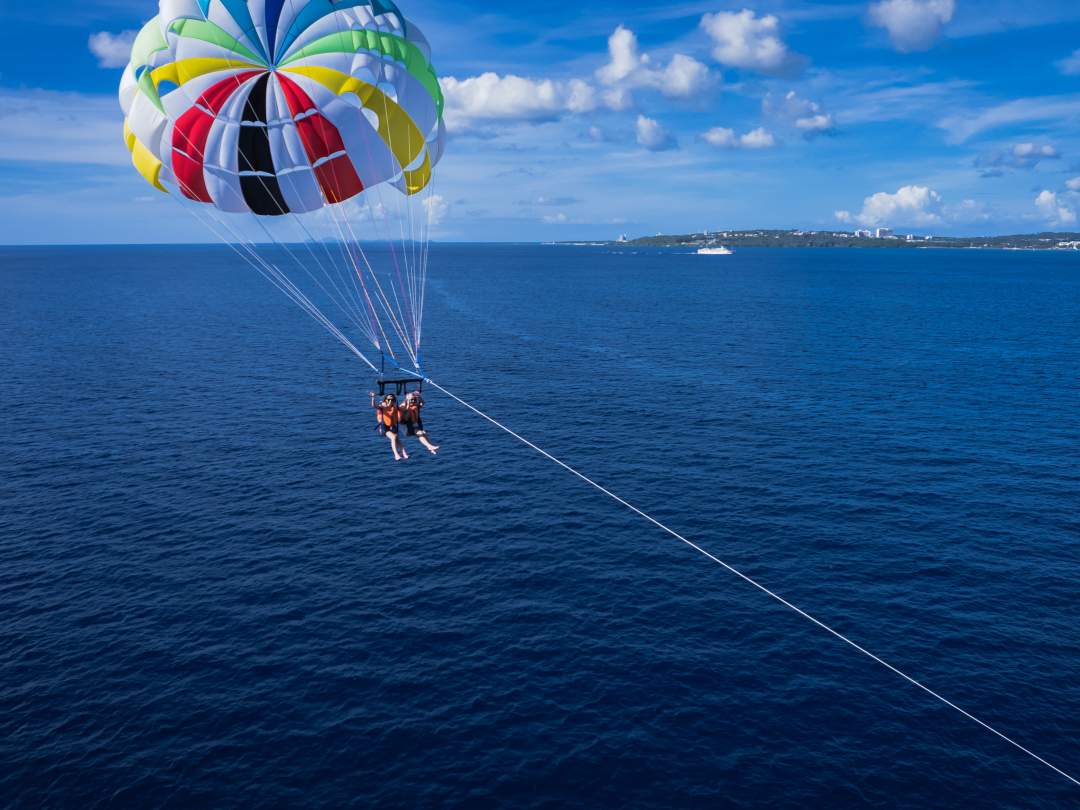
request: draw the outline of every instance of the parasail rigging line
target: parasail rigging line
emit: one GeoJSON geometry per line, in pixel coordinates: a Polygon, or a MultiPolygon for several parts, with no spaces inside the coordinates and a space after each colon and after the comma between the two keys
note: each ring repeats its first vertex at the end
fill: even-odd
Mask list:
{"type": "MultiPolygon", "coordinates": [[[[265,178],[259,173],[255,173],[257,178],[268,198],[274,201],[275,206],[281,215],[289,213],[306,235],[305,246],[327,280],[339,294],[340,298],[334,296],[325,287],[293,253],[285,242],[275,237],[267,228],[260,217],[255,217],[261,228],[274,245],[279,245],[285,249],[296,264],[312,279],[358,329],[363,332],[377,349],[382,350],[378,338],[378,334],[371,323],[373,317],[378,326],[378,331],[382,332],[382,327],[368,301],[368,308],[365,312],[369,323],[367,327],[361,324],[362,317],[360,308],[356,303],[351,301],[348,295],[342,292],[330,273],[312,249],[310,242],[315,241],[301,219],[295,212],[285,211],[275,195],[271,194],[265,178]]],[[[178,132],[185,140],[189,148],[193,147],[197,153],[203,152],[181,129],[173,128],[174,135],[178,132]]],[[[196,104],[197,100],[193,98],[182,83],[179,89],[192,104],[196,104]]],[[[231,50],[226,58],[232,68],[241,67],[241,63],[234,64],[231,50]]],[[[295,194],[296,187],[290,173],[286,172],[284,174],[295,194]]],[[[329,249],[323,244],[331,268],[336,264],[330,255],[329,249]]],[[[205,21],[210,22],[208,14],[204,11],[203,16],[205,21]]],[[[184,189],[186,195],[189,190],[184,183],[179,183],[184,189]]],[[[253,252],[258,253],[252,241],[251,248],[253,252]]],[[[275,270],[283,276],[285,275],[275,265],[275,270]]],[[[289,0],[291,9],[293,0],[289,0]]],[[[294,119],[293,126],[297,126],[294,119]]],[[[230,227],[231,232],[236,233],[230,227]]],[[[342,276],[339,271],[338,277],[342,276]]]]}
{"type": "Polygon", "coordinates": [[[495,419],[431,379],[424,377],[424,382],[467,409],[614,501],[718,565],[771,598],[950,708],[954,710],[1036,761],[1049,768],[1080,788],[1079,780],[1026,747],[875,654],[754,579],[605,487],[495,419]]]}
{"type": "MultiPolygon", "coordinates": [[[[312,274],[310,270],[295,254],[286,243],[274,236],[269,230],[260,217],[255,217],[256,221],[263,232],[272,243],[279,246],[287,252],[293,261],[327,296],[360,331],[365,333],[376,347],[380,348],[377,338],[372,330],[363,326],[358,319],[350,310],[348,303],[348,296],[342,293],[330,274],[306,241],[306,247],[330,284],[338,291],[340,298],[336,297],[312,274]]],[[[239,241],[247,242],[249,248],[254,254],[258,255],[254,242],[239,235],[236,230],[226,225],[215,208],[214,216],[220,225],[227,228],[239,241]]],[[[195,196],[188,193],[192,191],[177,177],[177,181],[186,197],[195,196]]],[[[179,132],[189,147],[197,147],[182,131],[174,130],[174,132],[179,132]]],[[[310,239],[310,234],[297,215],[293,214],[293,216],[310,239]]],[[[257,175],[258,179],[264,190],[268,191],[266,181],[261,175],[257,175]]],[[[274,272],[287,279],[284,273],[274,265],[274,272]]],[[[283,216],[286,212],[278,204],[279,211],[283,216]]],[[[319,316],[326,318],[320,311],[319,316]]],[[[290,279],[289,284],[295,287],[290,279]]],[[[308,299],[308,304],[314,305],[308,299]]],[[[331,262],[331,267],[335,263],[331,262]]]]}
{"type": "Polygon", "coordinates": [[[254,244],[230,226],[219,214],[213,213],[213,209],[206,209],[221,228],[228,231],[232,240],[223,235],[212,223],[201,217],[197,209],[182,202],[180,196],[170,195],[178,205],[218,238],[219,240],[324,328],[333,337],[373,371],[379,371],[374,363],[361,352],[338,327],[333,324],[314,302],[274,265],[259,254],[254,244]]]}
{"type": "MultiPolygon", "coordinates": [[[[354,249],[358,252],[376,288],[376,297],[396,336],[415,366],[419,368],[414,334],[418,331],[414,325],[409,326],[394,285],[390,285],[397,311],[388,298],[346,214],[335,210],[338,206],[326,198],[325,206],[340,238],[337,245],[346,269],[350,264],[354,271],[347,273],[352,279],[353,289],[366,304],[363,308],[343,290],[315,253],[310,243],[316,241],[296,212],[286,210],[271,191],[262,173],[255,173],[255,177],[282,217],[288,213],[305,234],[304,246],[337,295],[332,294],[296,255],[286,242],[278,238],[269,230],[261,217],[256,217],[257,224],[270,241],[287,252],[294,264],[318,286],[355,327],[366,335],[374,347],[382,353],[394,357],[393,346],[372,303],[360,264],[356,260],[354,249]],[[350,236],[344,235],[346,226],[350,236]],[[358,278],[361,289],[356,288],[358,278]],[[369,324],[360,323],[366,319],[369,324]]],[[[336,163],[330,162],[336,188],[342,185],[336,163]]],[[[277,175],[284,176],[295,194],[296,187],[289,171],[277,175]]],[[[196,152],[202,152],[182,131],[175,129],[196,152]]],[[[323,243],[331,267],[337,269],[338,263],[330,259],[329,248],[323,243]]],[[[341,30],[340,11],[333,11],[334,18],[341,30]]],[[[195,102],[185,87],[179,88],[191,102],[195,102]]],[[[287,275],[274,264],[274,271],[287,280],[287,275]]],[[[397,266],[397,261],[392,240],[388,240],[397,266]]],[[[250,241],[249,250],[257,254],[255,243],[250,241]]],[[[224,226],[216,212],[214,217],[224,226]]],[[[381,202],[381,183],[378,187],[381,202]]],[[[236,231],[229,227],[230,232],[236,235],[236,231]]],[[[299,127],[294,119],[293,128],[299,127]]],[[[344,274],[339,270],[338,279],[344,274]]]]}
{"type": "MultiPolygon", "coordinates": [[[[415,308],[409,307],[407,316],[406,309],[402,302],[410,303],[412,297],[406,293],[406,286],[413,289],[415,270],[410,266],[404,230],[403,217],[398,215],[401,245],[401,263],[398,259],[398,254],[392,237],[387,234],[385,224],[383,228],[384,238],[389,246],[397,283],[389,282],[390,288],[401,324],[405,325],[398,331],[404,347],[415,367],[419,368],[418,357],[419,347],[414,338],[410,341],[401,336],[409,333],[414,336],[418,331],[416,324],[418,315],[415,308]],[[401,268],[402,262],[406,267],[403,275],[401,268]]],[[[341,9],[336,9],[331,12],[339,34],[343,34],[351,28],[341,9]]],[[[397,203],[399,215],[403,204],[410,217],[412,212],[407,187],[403,194],[405,201],[397,203]]],[[[379,205],[385,216],[386,208],[382,193],[382,183],[376,186],[379,199],[379,205]]],[[[380,120],[385,120],[389,117],[388,100],[384,94],[383,99],[384,110],[380,120]]],[[[395,155],[393,148],[393,128],[388,126],[387,131],[391,155],[395,155]]],[[[375,162],[369,145],[365,140],[365,146],[369,162],[375,162]]],[[[355,234],[352,230],[351,223],[345,218],[346,223],[355,242],[355,234]]],[[[405,166],[396,164],[404,176],[405,166]]],[[[337,169],[336,165],[331,168],[336,173],[337,169]]],[[[290,8],[293,0],[289,0],[290,8]]]]}

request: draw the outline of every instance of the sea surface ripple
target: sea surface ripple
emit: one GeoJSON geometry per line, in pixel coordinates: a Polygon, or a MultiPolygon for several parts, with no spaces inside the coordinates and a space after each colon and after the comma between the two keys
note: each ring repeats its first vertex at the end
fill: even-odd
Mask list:
{"type": "MultiPolygon", "coordinates": [[[[0,248],[0,804],[16,808],[553,807],[983,807],[1080,807],[1080,789],[668,537],[434,391],[426,419],[444,453],[395,466],[366,406],[371,374],[224,248],[0,248]]],[[[1076,255],[966,251],[742,251],[729,258],[569,247],[452,245],[433,248],[426,334],[431,377],[1067,771],[1080,775],[1080,263],[1076,255]]]]}

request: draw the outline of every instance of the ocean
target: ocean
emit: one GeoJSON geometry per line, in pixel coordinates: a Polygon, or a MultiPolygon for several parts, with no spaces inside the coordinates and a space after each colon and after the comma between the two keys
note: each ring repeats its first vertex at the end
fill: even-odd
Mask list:
{"type": "MultiPolygon", "coordinates": [[[[367,406],[372,374],[224,247],[0,248],[0,804],[12,808],[555,807],[683,808],[964,807],[1057,808],[1080,805],[1080,788],[733,576],[432,389],[427,392],[426,424],[443,452],[395,464],[367,406]]],[[[428,374],[442,385],[1069,773],[1080,775],[1080,254],[976,251],[742,250],[730,258],[589,247],[434,245],[424,334],[428,374]]]]}

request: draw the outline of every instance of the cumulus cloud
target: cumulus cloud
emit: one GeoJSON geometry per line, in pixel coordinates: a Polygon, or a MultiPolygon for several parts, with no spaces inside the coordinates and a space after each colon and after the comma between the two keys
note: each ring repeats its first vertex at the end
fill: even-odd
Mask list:
{"type": "Polygon", "coordinates": [[[1063,74],[1071,76],[1080,75],[1080,50],[1076,50],[1070,56],[1056,62],[1057,67],[1063,74]]]}
{"type": "Polygon", "coordinates": [[[1049,190],[1043,190],[1035,200],[1035,205],[1041,215],[1049,225],[1057,227],[1076,225],[1078,217],[1075,209],[1060,199],[1057,193],[1049,190]]]}
{"type": "Polygon", "coordinates": [[[752,10],[746,9],[739,12],[722,12],[704,15],[700,25],[714,43],[712,55],[720,63],[727,66],[755,70],[769,74],[781,74],[793,72],[802,66],[803,59],[790,51],[782,39],[778,17],[771,15],[758,18],[752,10]]]}
{"type": "Polygon", "coordinates": [[[938,40],[944,26],[952,20],[955,13],[955,0],[882,0],[871,5],[869,11],[870,20],[873,25],[886,29],[893,45],[900,53],[927,50],[938,40]]]}
{"type": "Polygon", "coordinates": [[[838,220],[848,223],[855,222],[867,227],[881,226],[922,225],[939,224],[942,220],[942,199],[937,192],[927,187],[910,185],[901,188],[894,194],[880,192],[864,199],[862,211],[856,214],[846,211],[838,211],[835,215],[838,220]]]}
{"type": "Polygon", "coordinates": [[[671,98],[684,98],[694,96],[709,83],[712,77],[706,65],[691,57],[677,53],[666,66],[655,65],[649,55],[641,53],[636,35],[628,29],[620,25],[608,40],[609,62],[597,71],[597,79],[605,86],[616,88],[611,96],[606,98],[607,105],[613,109],[625,109],[629,104],[628,90],[635,88],[645,88],[654,89],[671,98]]]}
{"type": "Polygon", "coordinates": [[[763,128],[758,128],[743,135],[740,139],[740,144],[743,148],[750,149],[763,149],[770,148],[776,144],[774,136],[763,128]]]}
{"type": "Polygon", "coordinates": [[[478,122],[511,122],[555,120],[567,114],[588,112],[595,109],[598,105],[595,89],[585,81],[577,79],[564,82],[549,80],[534,80],[513,75],[500,76],[493,72],[462,80],[447,76],[441,82],[446,100],[445,117],[448,128],[452,131],[465,131],[478,122]]]}
{"type": "Polygon", "coordinates": [[[799,97],[795,91],[791,91],[779,98],[770,93],[765,98],[762,105],[764,113],[788,126],[792,126],[808,138],[834,132],[836,127],[835,121],[832,115],[825,112],[821,105],[816,102],[799,97]]]}
{"type": "Polygon", "coordinates": [[[89,37],[88,45],[91,52],[97,57],[99,66],[103,68],[123,68],[129,63],[131,49],[138,32],[129,30],[115,34],[110,32],[100,32],[93,34],[89,37]]]}
{"type": "Polygon", "coordinates": [[[981,169],[983,177],[991,177],[1000,176],[1006,168],[1022,170],[1031,170],[1037,167],[1043,161],[1060,159],[1060,154],[1056,148],[1048,144],[1039,145],[1029,142],[1016,144],[1011,147],[989,155],[981,157],[976,160],[976,166],[981,169]]]}
{"type": "Polygon", "coordinates": [[[1013,165],[1023,168],[1032,168],[1043,160],[1052,159],[1058,159],[1061,155],[1052,145],[1037,145],[1033,143],[1022,143],[1014,146],[1011,151],[1011,158],[1013,165]]]}
{"type": "Polygon", "coordinates": [[[1066,187],[1071,191],[1076,192],[1080,192],[1080,177],[1076,177],[1071,179],[1066,182],[1066,187]]]}
{"type": "Polygon", "coordinates": [[[664,151],[676,148],[678,144],[675,138],[656,120],[640,115],[636,123],[636,138],[639,145],[651,151],[664,151]]]}
{"type": "Polygon", "coordinates": [[[705,142],[717,148],[758,150],[773,147],[776,143],[775,137],[769,132],[763,128],[756,129],[739,136],[733,129],[717,127],[706,132],[702,137],[705,142]]]}
{"type": "Polygon", "coordinates": [[[429,225],[434,227],[443,223],[450,211],[450,205],[441,195],[434,194],[424,200],[423,202],[427,215],[429,225]]]}

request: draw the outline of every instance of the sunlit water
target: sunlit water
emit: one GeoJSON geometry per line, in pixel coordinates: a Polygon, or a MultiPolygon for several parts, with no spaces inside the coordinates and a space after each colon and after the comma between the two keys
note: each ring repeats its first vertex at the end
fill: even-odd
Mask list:
{"type": "MultiPolygon", "coordinates": [[[[366,406],[371,374],[225,249],[0,249],[0,803],[20,807],[848,807],[1062,807],[1080,802],[1080,789],[733,577],[433,391],[426,422],[444,453],[395,466],[366,406]]],[[[429,372],[437,380],[1069,772],[1080,773],[1080,257],[1057,254],[909,251],[742,251],[729,258],[582,248],[444,246],[433,250],[426,337],[429,372]]]]}

